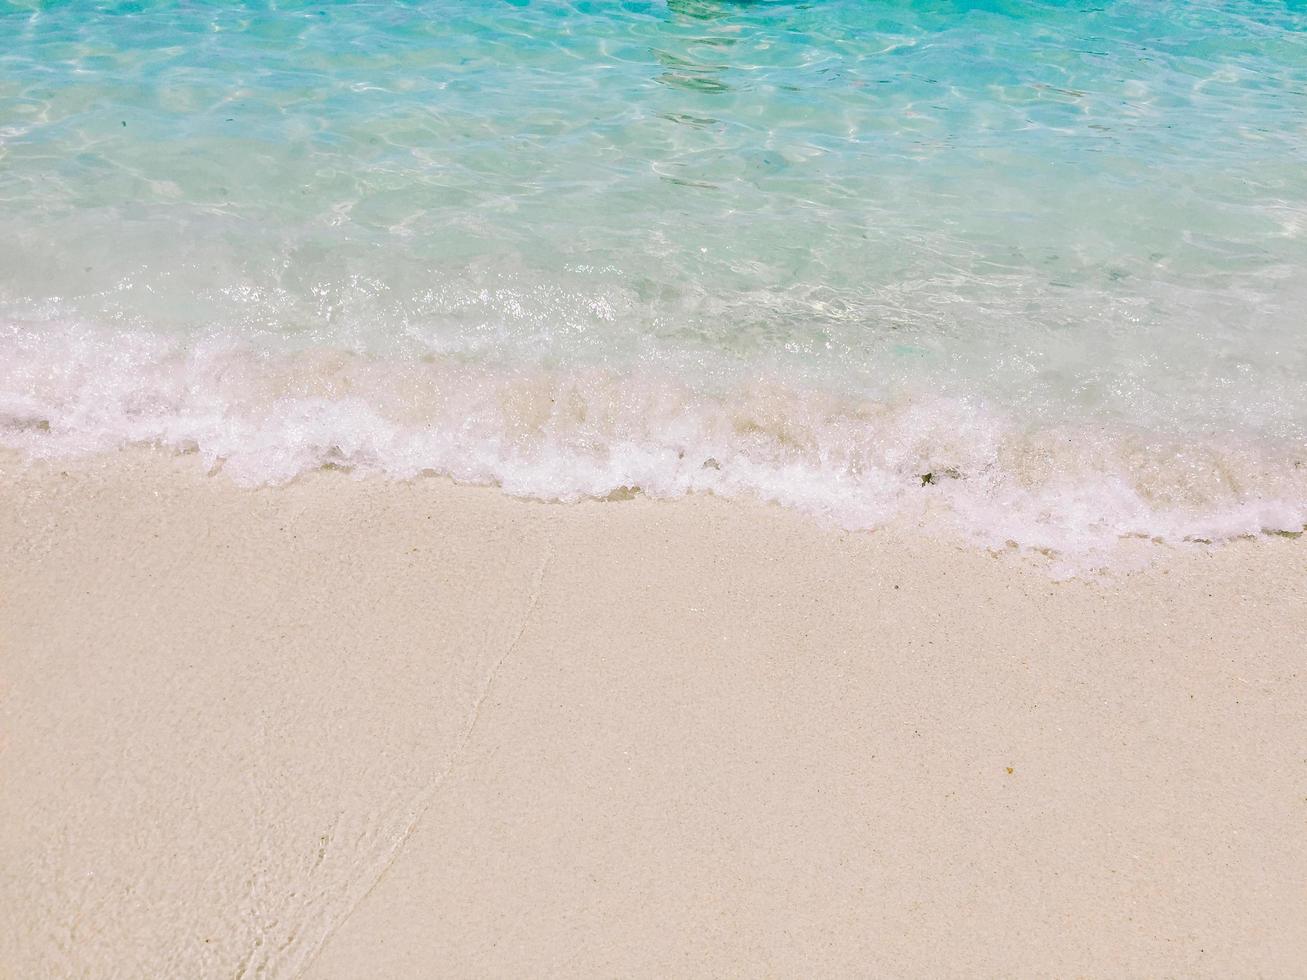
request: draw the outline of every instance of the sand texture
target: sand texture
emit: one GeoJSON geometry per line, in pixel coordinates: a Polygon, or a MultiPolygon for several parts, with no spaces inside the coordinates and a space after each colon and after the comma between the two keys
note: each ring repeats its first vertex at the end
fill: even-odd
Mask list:
{"type": "Polygon", "coordinates": [[[0,465],[0,974],[18,977],[816,976],[1301,976],[1307,959],[1307,539],[1261,538],[1214,549],[1146,547],[1157,561],[1146,570],[1056,583],[1030,558],[991,555],[903,529],[847,534],[773,507],[703,498],[548,505],[428,478],[403,485],[322,471],[280,488],[243,490],[189,458],[134,451],[77,463],[0,465]]]}

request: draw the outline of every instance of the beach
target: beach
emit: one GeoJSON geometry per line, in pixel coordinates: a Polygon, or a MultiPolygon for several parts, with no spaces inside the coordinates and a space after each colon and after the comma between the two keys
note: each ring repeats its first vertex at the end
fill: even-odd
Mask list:
{"type": "Polygon", "coordinates": [[[0,0],[0,759],[0,978],[853,977],[1302,977],[1307,951],[1307,6],[1251,0],[1189,3],[643,0],[587,5],[570,0],[96,4],[0,0]]]}
{"type": "Polygon", "coordinates": [[[1307,632],[1307,542],[1272,534],[1214,546],[1138,543],[1134,568],[1058,581],[1038,554],[984,551],[909,525],[854,532],[770,505],[709,495],[544,504],[432,477],[403,482],[321,469],[280,487],[243,488],[190,455],[138,449],[74,460],[0,459],[0,943],[0,971],[11,977],[198,976],[270,977],[608,975],[1296,976],[1307,959],[1307,771],[1303,637],[1307,632]]]}

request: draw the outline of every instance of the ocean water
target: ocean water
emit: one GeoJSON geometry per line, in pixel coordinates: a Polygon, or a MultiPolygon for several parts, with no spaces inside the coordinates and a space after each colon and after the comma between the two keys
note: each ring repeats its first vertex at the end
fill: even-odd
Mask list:
{"type": "Polygon", "coordinates": [[[864,529],[899,517],[957,529],[979,541],[1094,556],[1124,536],[1214,540],[1307,524],[1307,4],[1296,0],[1026,2],[405,0],[321,2],[0,0],[0,444],[37,457],[84,453],[144,442],[195,453],[242,483],[279,483],[325,463],[401,478],[436,472],[538,498],[572,500],[634,489],[662,498],[697,491],[762,497],[864,529]]]}

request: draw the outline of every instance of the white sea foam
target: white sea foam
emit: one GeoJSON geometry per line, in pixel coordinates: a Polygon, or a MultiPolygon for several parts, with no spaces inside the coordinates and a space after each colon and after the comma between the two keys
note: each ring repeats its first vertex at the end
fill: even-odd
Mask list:
{"type": "Polygon", "coordinates": [[[962,532],[981,544],[1049,550],[1077,563],[1102,561],[1122,537],[1219,540],[1271,531],[1300,531],[1307,522],[1307,447],[1236,432],[1195,440],[1102,422],[1040,425],[981,402],[910,391],[880,401],[789,385],[759,375],[687,382],[664,370],[550,369],[480,364],[452,357],[376,357],[336,350],[271,351],[228,339],[184,344],[156,334],[108,331],[70,323],[32,328],[12,323],[0,330],[0,443],[34,457],[88,454],[144,443],[195,453],[241,485],[277,484],[327,464],[403,479],[433,472],[467,483],[498,484],[509,494],[558,501],[605,497],[627,488],[665,499],[695,492],[762,498],[861,530],[901,517],[962,532]]]}

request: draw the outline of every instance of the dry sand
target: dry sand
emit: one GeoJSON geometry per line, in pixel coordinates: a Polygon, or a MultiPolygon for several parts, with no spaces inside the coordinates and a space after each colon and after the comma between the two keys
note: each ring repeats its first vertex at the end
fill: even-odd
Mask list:
{"type": "Polygon", "coordinates": [[[771,507],[704,499],[544,505],[433,479],[398,485],[324,471],[278,489],[242,490],[187,459],[132,451],[111,458],[28,468],[0,459],[0,971],[14,977],[384,977],[557,975],[1302,976],[1307,959],[1307,541],[1270,538],[1208,550],[1152,549],[1153,568],[1100,581],[1054,582],[1029,559],[970,551],[908,531],[844,534],[771,507]]]}

